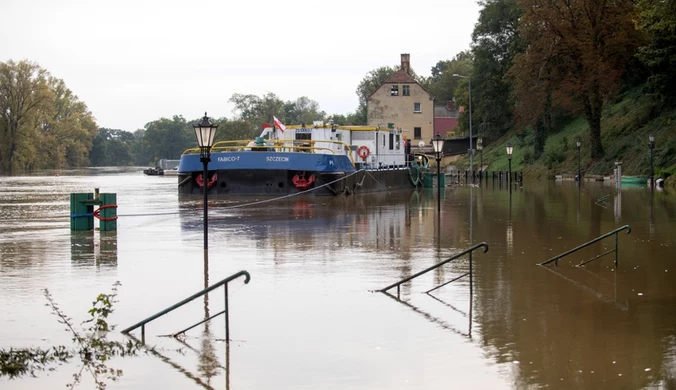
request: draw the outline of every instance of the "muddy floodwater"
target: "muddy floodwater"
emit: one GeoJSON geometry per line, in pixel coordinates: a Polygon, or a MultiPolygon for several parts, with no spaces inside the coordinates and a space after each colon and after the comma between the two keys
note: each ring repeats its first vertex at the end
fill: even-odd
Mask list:
{"type": "MultiPolygon", "coordinates": [[[[268,199],[259,198],[209,199],[209,250],[203,250],[203,200],[177,196],[177,177],[144,176],[138,168],[55,171],[0,179],[0,348],[71,345],[71,336],[45,305],[44,288],[79,327],[96,296],[120,281],[118,301],[109,323],[119,326],[110,337],[125,341],[119,331],[241,270],[252,275],[248,285],[241,278],[228,283],[230,343],[225,343],[225,321],[222,315],[187,332],[183,340],[165,337],[223,310],[225,301],[222,287],[146,325],[146,340],[157,352],[111,361],[109,365],[124,372],[118,382],[108,382],[108,389],[510,389],[514,388],[597,389],[676,388],[676,195],[639,186],[616,191],[611,184],[588,182],[580,190],[574,182],[534,181],[509,189],[492,180],[479,186],[449,186],[443,190],[439,217],[436,189],[340,197],[268,199]],[[69,194],[95,191],[117,194],[117,232],[71,232],[69,194]],[[467,276],[429,293],[424,292],[469,272],[467,255],[402,285],[399,296],[374,292],[484,241],[490,250],[473,252],[472,290],[467,276]],[[624,225],[632,227],[617,234],[617,269],[615,265],[615,235],[544,267],[537,264],[624,225]],[[581,268],[575,265],[609,251],[581,268]]],[[[81,367],[74,363],[21,379],[0,378],[1,389],[64,389],[81,367]]],[[[91,376],[84,375],[79,388],[94,388],[91,376]]]]}

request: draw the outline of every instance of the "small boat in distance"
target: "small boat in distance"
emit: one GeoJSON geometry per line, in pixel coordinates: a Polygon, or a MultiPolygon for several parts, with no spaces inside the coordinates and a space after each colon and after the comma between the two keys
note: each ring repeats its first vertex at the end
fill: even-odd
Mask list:
{"type": "Polygon", "coordinates": [[[164,175],[164,170],[160,167],[151,167],[153,168],[144,169],[143,172],[144,174],[153,176],[156,175],[164,175]]]}
{"type": "Polygon", "coordinates": [[[253,140],[218,141],[212,146],[207,178],[203,177],[203,165],[200,160],[200,148],[187,149],[181,156],[178,171],[178,190],[181,195],[203,194],[203,186],[207,186],[210,195],[260,195],[281,196],[304,192],[314,195],[352,194],[413,188],[422,184],[422,167],[411,163],[410,144],[402,134],[401,130],[394,127],[362,126],[339,126],[316,121],[312,126],[286,126],[283,130],[266,124],[262,133],[253,140]]]}

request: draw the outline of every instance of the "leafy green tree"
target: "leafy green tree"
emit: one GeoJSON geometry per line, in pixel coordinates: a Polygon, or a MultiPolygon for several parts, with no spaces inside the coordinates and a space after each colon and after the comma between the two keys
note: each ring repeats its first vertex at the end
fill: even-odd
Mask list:
{"type": "MultiPolygon", "coordinates": [[[[220,118],[214,122],[219,125],[216,135],[216,141],[227,140],[249,140],[254,138],[262,132],[262,123],[258,126],[254,126],[247,121],[236,119],[229,120],[226,118],[220,118]]],[[[264,123],[271,123],[268,121],[264,123]]]]}
{"type": "MultiPolygon", "coordinates": [[[[467,51],[463,51],[455,56],[451,61],[447,60],[439,61],[432,69],[432,75],[428,81],[428,91],[434,96],[437,103],[444,104],[445,102],[455,100],[456,96],[456,90],[459,85],[463,83],[461,78],[453,77],[453,74],[470,75],[472,71],[472,65],[473,61],[471,52],[467,51]]],[[[462,104],[465,105],[468,103],[467,99],[463,99],[462,104]]]]}
{"type": "Polygon", "coordinates": [[[293,101],[289,101],[284,104],[285,113],[284,120],[291,124],[310,124],[314,121],[322,120],[326,117],[326,113],[320,110],[319,103],[304,96],[293,101]]]}
{"type": "MultiPolygon", "coordinates": [[[[529,50],[534,58],[529,62],[537,66],[551,60],[551,79],[556,81],[554,94],[567,97],[572,108],[581,111],[589,126],[589,130],[592,158],[602,158],[604,153],[601,137],[601,120],[605,99],[619,88],[623,74],[633,55],[639,42],[639,36],[634,28],[635,11],[632,0],[618,0],[611,2],[596,0],[583,0],[572,2],[552,2],[548,0],[519,0],[522,8],[525,12],[519,23],[521,34],[528,43],[529,50]],[[547,56],[538,61],[534,56],[547,56]]],[[[533,72],[525,72],[522,77],[526,77],[533,72]]]]}
{"type": "Polygon", "coordinates": [[[234,104],[234,108],[235,118],[247,122],[251,125],[258,128],[264,123],[270,123],[274,115],[282,121],[287,121],[285,117],[285,103],[273,93],[269,93],[261,97],[250,94],[245,95],[236,93],[232,95],[229,101],[234,104]]]}
{"type": "Polygon", "coordinates": [[[179,115],[174,115],[172,119],[164,118],[147,123],[144,130],[142,142],[145,147],[143,159],[140,163],[143,161],[155,163],[158,159],[178,159],[185,149],[195,147],[195,136],[191,125],[189,125],[183,117],[179,115]]]}
{"type": "Polygon", "coordinates": [[[670,103],[676,100],[676,0],[637,0],[638,28],[647,34],[649,41],[638,49],[638,57],[647,68],[650,73],[648,80],[648,89],[659,102],[670,103]]]}
{"type": "Polygon", "coordinates": [[[50,76],[48,72],[32,62],[24,61],[17,63],[10,60],[6,63],[0,63],[0,149],[0,170],[4,171],[25,170],[47,168],[64,168],[86,166],[89,162],[88,157],[97,128],[93,117],[85,105],[68,89],[63,81],[50,76]]]}
{"type": "Polygon", "coordinates": [[[512,86],[509,80],[505,77],[512,65],[514,57],[523,50],[523,45],[518,28],[518,24],[523,11],[516,0],[487,0],[479,3],[483,6],[480,12],[478,21],[475,26],[472,37],[473,68],[472,73],[473,117],[474,123],[485,124],[489,122],[490,126],[483,126],[481,135],[492,135],[498,137],[504,134],[513,127],[513,111],[512,86]]]}
{"type": "Polygon", "coordinates": [[[33,168],[61,168],[85,166],[89,164],[89,153],[92,147],[92,142],[97,132],[97,127],[91,114],[84,103],[79,100],[65,84],[63,80],[50,77],[48,83],[51,94],[49,101],[38,114],[38,137],[37,150],[38,154],[43,157],[37,160],[33,168]]]}
{"type": "Polygon", "coordinates": [[[137,140],[133,134],[124,130],[101,128],[98,133],[93,142],[93,146],[90,155],[92,166],[127,166],[135,164],[133,152],[137,140]]]}
{"type": "Polygon", "coordinates": [[[0,171],[6,171],[21,170],[29,168],[36,158],[35,142],[37,131],[35,120],[37,113],[47,105],[51,96],[48,84],[49,75],[47,71],[36,64],[28,61],[21,61],[17,63],[10,61],[0,64],[0,171]]]}

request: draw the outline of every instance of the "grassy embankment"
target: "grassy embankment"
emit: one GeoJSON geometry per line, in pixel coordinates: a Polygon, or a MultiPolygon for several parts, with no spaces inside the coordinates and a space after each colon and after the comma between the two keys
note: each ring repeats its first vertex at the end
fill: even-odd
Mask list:
{"type": "MultiPolygon", "coordinates": [[[[657,113],[649,99],[633,89],[606,105],[602,120],[602,139],[605,155],[604,159],[592,160],[590,154],[589,132],[587,123],[582,117],[569,119],[556,124],[552,133],[547,137],[544,153],[537,160],[533,158],[533,130],[514,131],[498,139],[490,140],[483,152],[484,167],[488,171],[508,170],[508,161],[504,145],[511,142],[514,147],[512,159],[512,171],[524,171],[524,176],[531,178],[550,178],[560,174],[576,175],[578,167],[577,138],[581,138],[581,166],[584,174],[608,176],[612,174],[616,161],[622,161],[624,175],[649,177],[650,168],[650,151],[648,145],[648,137],[651,132],[655,134],[654,164],[655,168],[655,177],[668,177],[676,172],[676,108],[665,109],[657,113]]],[[[666,181],[672,186],[676,180],[675,176],[666,181]]],[[[478,152],[475,156],[475,165],[479,160],[478,152]]],[[[460,164],[467,165],[467,157],[460,164]]]]}

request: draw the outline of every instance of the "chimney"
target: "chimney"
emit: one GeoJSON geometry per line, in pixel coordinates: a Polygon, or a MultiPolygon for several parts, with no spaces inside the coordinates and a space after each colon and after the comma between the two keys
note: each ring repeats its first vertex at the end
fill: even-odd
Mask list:
{"type": "Polygon", "coordinates": [[[455,106],[455,101],[453,100],[448,100],[447,103],[447,110],[452,111],[454,111],[456,107],[455,106]]]}
{"type": "Polygon", "coordinates": [[[409,75],[411,74],[410,67],[410,54],[401,54],[401,70],[405,72],[405,73],[409,75]]]}

